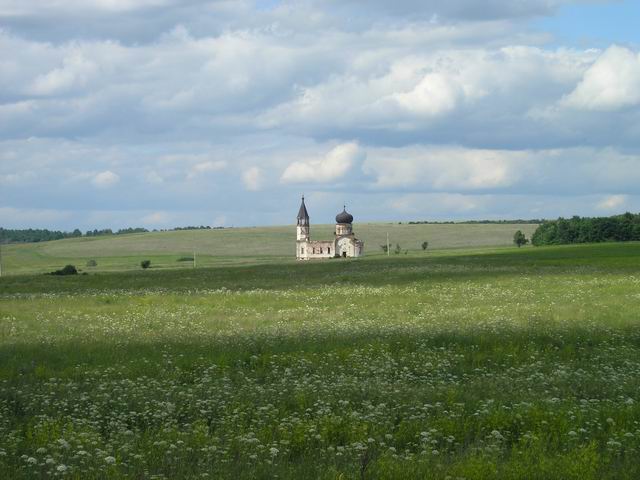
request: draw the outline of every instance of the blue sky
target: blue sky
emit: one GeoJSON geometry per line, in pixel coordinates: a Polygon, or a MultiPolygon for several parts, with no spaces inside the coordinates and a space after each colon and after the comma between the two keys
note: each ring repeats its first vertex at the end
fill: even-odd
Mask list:
{"type": "Polygon", "coordinates": [[[530,218],[610,214],[640,210],[640,40],[634,21],[640,17],[640,4],[630,1],[514,0],[397,0],[306,0],[302,1],[204,0],[0,0],[0,226],[97,229],[136,226],[160,228],[194,224],[233,226],[289,224],[294,222],[301,193],[305,194],[312,222],[329,224],[345,202],[357,221],[383,221],[530,218]]]}
{"type": "Polygon", "coordinates": [[[586,4],[569,4],[561,6],[556,13],[533,22],[535,27],[553,34],[556,38],[556,45],[570,45],[580,48],[587,48],[592,47],[605,48],[613,43],[636,47],[640,45],[640,30],[637,23],[640,18],[640,3],[636,0],[623,0],[615,2],[586,4]]]}

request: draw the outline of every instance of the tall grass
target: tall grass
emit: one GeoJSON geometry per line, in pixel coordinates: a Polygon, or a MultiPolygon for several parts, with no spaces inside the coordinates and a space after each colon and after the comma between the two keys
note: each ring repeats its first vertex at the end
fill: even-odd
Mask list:
{"type": "Polygon", "coordinates": [[[481,254],[468,253],[321,263],[257,265],[215,269],[112,273],[67,278],[16,276],[0,280],[0,478],[444,478],[637,478],[639,472],[640,424],[640,326],[640,244],[514,250],[481,254]]]}

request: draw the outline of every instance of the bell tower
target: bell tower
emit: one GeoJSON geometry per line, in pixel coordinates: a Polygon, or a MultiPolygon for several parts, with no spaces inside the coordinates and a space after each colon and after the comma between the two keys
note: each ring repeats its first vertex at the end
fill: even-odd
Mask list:
{"type": "Polygon", "coordinates": [[[309,217],[304,201],[304,196],[302,196],[302,200],[300,208],[297,217],[297,241],[309,241],[310,237],[310,226],[309,217]]]}

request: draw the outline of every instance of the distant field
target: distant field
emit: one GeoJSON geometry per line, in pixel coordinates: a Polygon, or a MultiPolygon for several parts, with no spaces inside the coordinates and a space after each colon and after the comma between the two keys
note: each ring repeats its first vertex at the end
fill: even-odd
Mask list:
{"type": "MultiPolygon", "coordinates": [[[[100,271],[137,269],[141,260],[150,258],[153,268],[183,268],[191,264],[177,261],[180,257],[196,255],[198,266],[215,266],[293,261],[295,236],[295,226],[267,227],[162,232],[103,237],[69,239],[49,242],[2,246],[4,274],[17,274],[47,272],[71,263],[88,271],[100,271]],[[98,267],[84,267],[89,259],[96,259],[98,267]]],[[[365,255],[382,255],[380,245],[385,244],[388,232],[391,245],[400,244],[403,250],[414,252],[421,251],[422,241],[429,241],[429,251],[449,249],[512,245],[513,234],[520,228],[529,238],[538,225],[511,225],[505,224],[463,225],[354,224],[354,229],[357,236],[365,241],[365,255]]],[[[312,239],[330,239],[333,234],[333,225],[312,226],[312,239]]]]}
{"type": "MultiPolygon", "coordinates": [[[[541,479],[640,479],[640,243],[533,248],[476,248],[340,261],[239,265],[197,269],[108,272],[84,276],[17,275],[0,278],[0,479],[63,478],[79,480],[126,479],[424,479],[541,479]]],[[[84,248],[99,241],[74,242],[84,248]]]]}

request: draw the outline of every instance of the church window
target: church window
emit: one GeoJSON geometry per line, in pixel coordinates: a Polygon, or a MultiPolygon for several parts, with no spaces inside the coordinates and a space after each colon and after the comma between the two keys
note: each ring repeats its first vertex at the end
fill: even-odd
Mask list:
{"type": "Polygon", "coordinates": [[[327,252],[329,255],[331,252],[331,250],[329,246],[327,252]]]}
{"type": "Polygon", "coordinates": [[[301,247],[301,254],[304,254],[304,247],[301,247]]]}
{"type": "Polygon", "coordinates": [[[323,248],[321,246],[320,248],[320,254],[324,253],[323,252],[323,248]]]}

